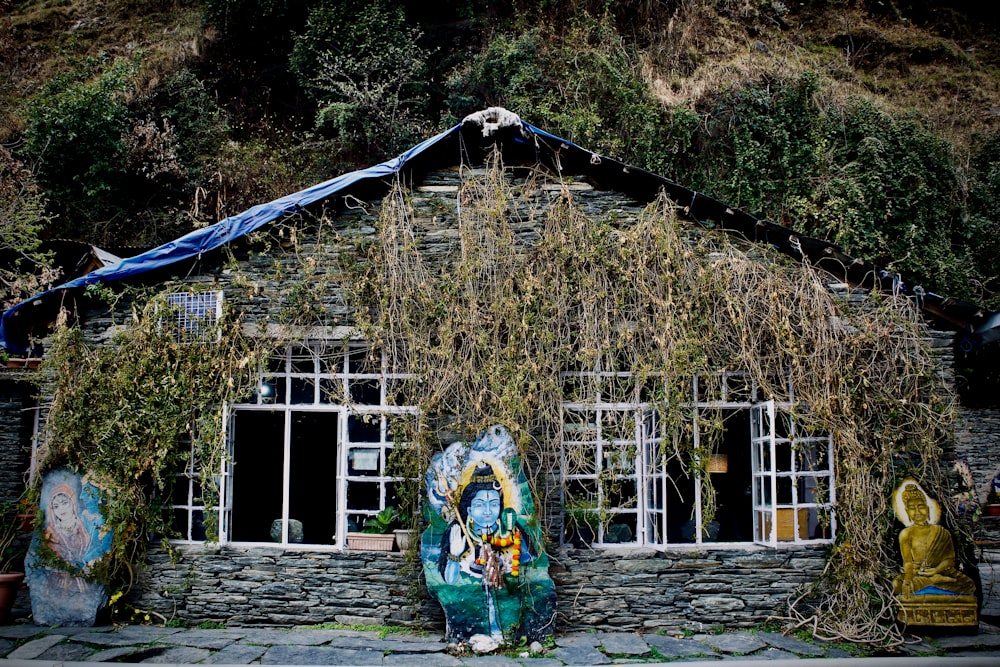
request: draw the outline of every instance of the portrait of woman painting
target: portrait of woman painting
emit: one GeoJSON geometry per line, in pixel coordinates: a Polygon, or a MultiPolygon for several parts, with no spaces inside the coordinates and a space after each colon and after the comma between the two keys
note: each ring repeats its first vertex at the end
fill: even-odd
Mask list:
{"type": "Polygon", "coordinates": [[[39,503],[45,517],[42,530],[33,537],[25,562],[32,603],[32,613],[36,623],[48,625],[92,625],[99,609],[106,603],[107,595],[105,586],[73,574],[70,570],[87,573],[94,564],[109,552],[114,534],[107,529],[101,510],[101,490],[86,477],[68,470],[58,469],[44,473],[39,503]],[[52,555],[65,562],[65,567],[54,567],[49,563],[52,555]]]}
{"type": "Polygon", "coordinates": [[[531,493],[512,439],[504,427],[494,426],[472,443],[456,442],[434,457],[427,473],[427,502],[425,508],[429,525],[422,535],[421,554],[428,587],[444,607],[449,641],[474,642],[479,646],[494,647],[523,638],[533,641],[552,633],[555,608],[554,586],[548,575],[548,563],[531,493]]]}

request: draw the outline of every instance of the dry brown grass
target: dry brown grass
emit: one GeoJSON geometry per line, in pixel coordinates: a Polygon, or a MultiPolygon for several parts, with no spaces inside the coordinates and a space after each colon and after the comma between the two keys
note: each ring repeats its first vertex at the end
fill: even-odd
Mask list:
{"type": "Polygon", "coordinates": [[[886,111],[914,113],[958,147],[966,147],[980,134],[1000,130],[1000,78],[997,71],[997,42],[988,35],[967,30],[955,36],[943,36],[926,27],[893,18],[873,18],[857,7],[834,3],[826,10],[802,10],[779,17],[785,28],[774,14],[734,11],[722,16],[706,3],[684,3],[651,34],[650,44],[642,50],[643,74],[655,94],[664,104],[696,107],[719,90],[745,80],[771,76],[794,76],[810,70],[824,74],[824,91],[836,101],[858,96],[866,97],[886,111]]]}
{"type": "Polygon", "coordinates": [[[20,103],[39,91],[43,84],[89,58],[102,58],[112,61],[119,58],[139,60],[140,65],[138,90],[144,91],[199,52],[203,41],[212,37],[202,27],[200,3],[195,0],[154,0],[146,3],[133,0],[69,0],[24,3],[0,18],[0,140],[7,142],[24,128],[17,114],[20,103]]]}

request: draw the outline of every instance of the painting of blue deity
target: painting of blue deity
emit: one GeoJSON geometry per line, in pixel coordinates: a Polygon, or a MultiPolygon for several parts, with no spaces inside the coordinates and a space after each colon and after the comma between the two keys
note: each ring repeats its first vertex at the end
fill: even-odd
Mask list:
{"type": "Polygon", "coordinates": [[[39,625],[88,626],[95,624],[97,612],[108,602],[107,588],[103,583],[88,581],[87,576],[93,565],[110,551],[113,535],[106,525],[101,510],[102,492],[87,476],[64,469],[55,469],[43,475],[40,502],[44,522],[33,538],[25,561],[27,582],[29,587],[34,622],[39,625]]]}
{"type": "Polygon", "coordinates": [[[555,589],[548,572],[548,561],[531,491],[512,437],[503,426],[493,426],[472,443],[456,442],[433,457],[426,475],[425,517],[429,524],[421,536],[421,558],[428,588],[445,610],[448,641],[467,643],[488,650],[522,639],[534,641],[553,634],[555,610],[555,589]]]}

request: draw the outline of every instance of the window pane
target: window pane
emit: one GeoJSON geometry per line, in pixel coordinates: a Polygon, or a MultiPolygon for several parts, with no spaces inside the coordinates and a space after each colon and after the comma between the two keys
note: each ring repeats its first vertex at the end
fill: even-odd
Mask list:
{"type": "Polygon", "coordinates": [[[350,381],[349,386],[350,401],[357,404],[372,405],[380,405],[381,400],[380,393],[380,384],[379,380],[373,379],[368,380],[354,380],[350,381]]]}
{"type": "Polygon", "coordinates": [[[792,457],[793,455],[791,443],[787,441],[778,441],[775,445],[776,467],[776,472],[781,473],[792,472],[792,457]]]}
{"type": "Polygon", "coordinates": [[[591,480],[586,479],[582,480],[574,479],[565,481],[565,504],[569,506],[576,506],[584,508],[596,508],[598,502],[597,479],[591,480]]]}
{"type": "Polygon", "coordinates": [[[320,378],[320,402],[328,404],[337,404],[346,403],[342,379],[338,379],[320,378]]]}
{"type": "Polygon", "coordinates": [[[320,358],[320,372],[326,374],[343,374],[345,371],[345,359],[344,355],[336,350],[336,348],[332,348],[320,358]]]}
{"type": "Polygon", "coordinates": [[[637,487],[634,479],[620,479],[607,483],[605,487],[606,508],[633,508],[637,507],[637,487]]]}
{"type": "Polygon", "coordinates": [[[636,383],[635,378],[628,376],[622,377],[614,376],[605,378],[602,384],[602,400],[611,403],[634,403],[636,400],[636,383]]]}
{"type": "Polygon", "coordinates": [[[604,411],[601,416],[601,431],[603,439],[610,441],[615,441],[626,440],[634,442],[636,436],[635,427],[635,419],[632,411],[604,411]]]}
{"type": "Polygon", "coordinates": [[[290,404],[313,404],[315,401],[315,390],[316,384],[314,378],[290,378],[291,387],[290,400],[290,404]]]}
{"type": "Polygon", "coordinates": [[[607,544],[619,544],[632,543],[636,540],[637,530],[637,515],[630,513],[611,514],[611,518],[608,524],[604,529],[603,542],[607,544]]]}
{"type": "Polygon", "coordinates": [[[589,391],[590,387],[591,381],[579,375],[569,375],[562,378],[563,401],[567,402],[576,403],[593,400],[593,394],[589,391]]]}
{"type": "Polygon", "coordinates": [[[750,402],[752,399],[752,393],[753,383],[748,375],[740,373],[727,373],[725,377],[725,389],[726,393],[725,400],[729,402],[750,402]]]}
{"type": "Polygon", "coordinates": [[[187,508],[173,508],[171,515],[171,529],[181,540],[189,540],[188,527],[188,523],[189,513],[187,508]]]}
{"type": "Polygon", "coordinates": [[[289,519],[301,521],[304,544],[329,544],[333,542],[336,525],[337,424],[337,414],[324,412],[292,412],[291,417],[289,492],[289,519]]]}
{"type": "Polygon", "coordinates": [[[793,500],[792,491],[793,486],[791,477],[777,477],[777,498],[778,504],[786,505],[791,504],[793,500]]]}
{"type": "Polygon", "coordinates": [[[370,350],[367,348],[352,348],[349,353],[348,368],[348,372],[352,374],[377,374],[381,373],[381,356],[379,350],[370,350]]]}
{"type": "Polygon", "coordinates": [[[386,400],[388,405],[404,406],[415,405],[419,403],[421,388],[421,382],[415,378],[409,378],[405,379],[395,379],[387,380],[387,395],[386,400]]]}
{"type": "Polygon", "coordinates": [[[797,455],[797,463],[799,471],[825,471],[829,470],[828,441],[824,439],[821,441],[799,441],[796,443],[797,455]]]}
{"type": "Polygon", "coordinates": [[[269,358],[266,370],[269,373],[275,374],[286,373],[286,355],[284,349],[269,358]]]}
{"type": "Polygon", "coordinates": [[[695,541],[696,533],[695,515],[696,493],[695,480],[685,461],[675,456],[668,460],[666,469],[667,475],[667,543],[690,543],[695,541]]]}
{"type": "Polygon", "coordinates": [[[171,491],[171,504],[176,505],[189,505],[190,478],[184,476],[178,476],[174,481],[171,491]]]}
{"type": "Polygon", "coordinates": [[[201,510],[194,510],[192,513],[192,526],[190,539],[194,541],[203,541],[207,540],[204,522],[204,512],[201,510]]]}
{"type": "Polygon", "coordinates": [[[589,444],[566,444],[563,449],[564,453],[564,475],[595,475],[599,472],[596,459],[596,446],[589,444]]]}
{"type": "Polygon", "coordinates": [[[365,482],[349,481],[347,488],[347,505],[349,510],[374,510],[376,511],[380,509],[380,484],[376,482],[365,482]]]}
{"type": "Polygon", "coordinates": [[[308,347],[294,346],[291,352],[291,356],[290,360],[292,373],[309,373],[311,374],[316,372],[316,358],[314,354],[308,347]]]}
{"type": "Polygon", "coordinates": [[[347,474],[350,476],[367,476],[376,477],[381,475],[380,449],[376,448],[351,448],[348,453],[348,463],[347,474]]]}
{"type": "Polygon", "coordinates": [[[605,446],[603,451],[604,459],[604,468],[613,475],[634,474],[636,465],[635,457],[636,451],[636,447],[634,443],[629,445],[609,445],[605,446]]]}
{"type": "Polygon", "coordinates": [[[417,419],[416,415],[410,414],[395,414],[386,416],[387,425],[386,438],[394,442],[401,443],[406,442],[417,435],[417,419]]]}
{"type": "Polygon", "coordinates": [[[565,441],[572,441],[585,442],[597,440],[598,431],[597,426],[597,413],[593,411],[586,411],[568,410],[564,412],[563,437],[565,441]]]}
{"type": "Polygon", "coordinates": [[[282,517],[282,500],[284,443],[284,413],[279,411],[264,411],[245,410],[235,413],[233,423],[233,474],[231,482],[233,506],[230,533],[232,541],[245,542],[269,542],[271,522],[282,517]]]}
{"type": "Polygon", "coordinates": [[[381,439],[381,417],[378,415],[364,414],[366,415],[352,415],[348,416],[348,441],[353,443],[360,442],[380,443],[381,439]]]}

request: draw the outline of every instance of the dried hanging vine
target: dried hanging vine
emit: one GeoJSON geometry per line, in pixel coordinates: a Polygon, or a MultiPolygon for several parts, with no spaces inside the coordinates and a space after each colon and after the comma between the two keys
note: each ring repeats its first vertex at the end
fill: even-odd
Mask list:
{"type": "MultiPolygon", "coordinates": [[[[940,499],[948,497],[939,459],[951,432],[951,391],[940,375],[913,304],[903,298],[873,294],[861,299],[833,295],[819,271],[721,233],[689,228],[678,220],[674,204],[662,196],[635,218],[610,213],[600,220],[584,214],[566,189],[555,202],[544,198],[532,178],[515,182],[496,156],[483,175],[464,173],[455,209],[460,240],[448,255],[431,250],[401,186],[386,196],[380,212],[377,242],[362,248],[349,270],[356,314],[362,331],[374,344],[388,348],[393,371],[419,375],[420,430],[407,437],[433,441],[442,430],[469,438],[493,422],[509,427],[536,475],[531,480],[544,501],[553,487],[542,473],[560,470],[560,407],[565,395],[560,370],[595,370],[628,373],[624,381],[591,376],[583,382],[628,384],[612,391],[644,391],[658,408],[666,455],[681,457],[704,482],[704,512],[713,512],[710,480],[690,453],[691,382],[694,375],[710,383],[724,369],[745,371],[770,397],[793,402],[802,429],[832,434],[836,459],[838,537],[822,579],[791,604],[787,621],[822,638],[889,644],[901,642],[891,588],[892,564],[898,561],[889,497],[895,483],[905,475],[916,475],[940,499]],[[539,231],[537,239],[513,231],[528,226],[539,231]]],[[[407,452],[409,470],[421,470],[431,446],[407,452]]],[[[707,419],[701,454],[712,450],[713,420],[707,419]]]]}

